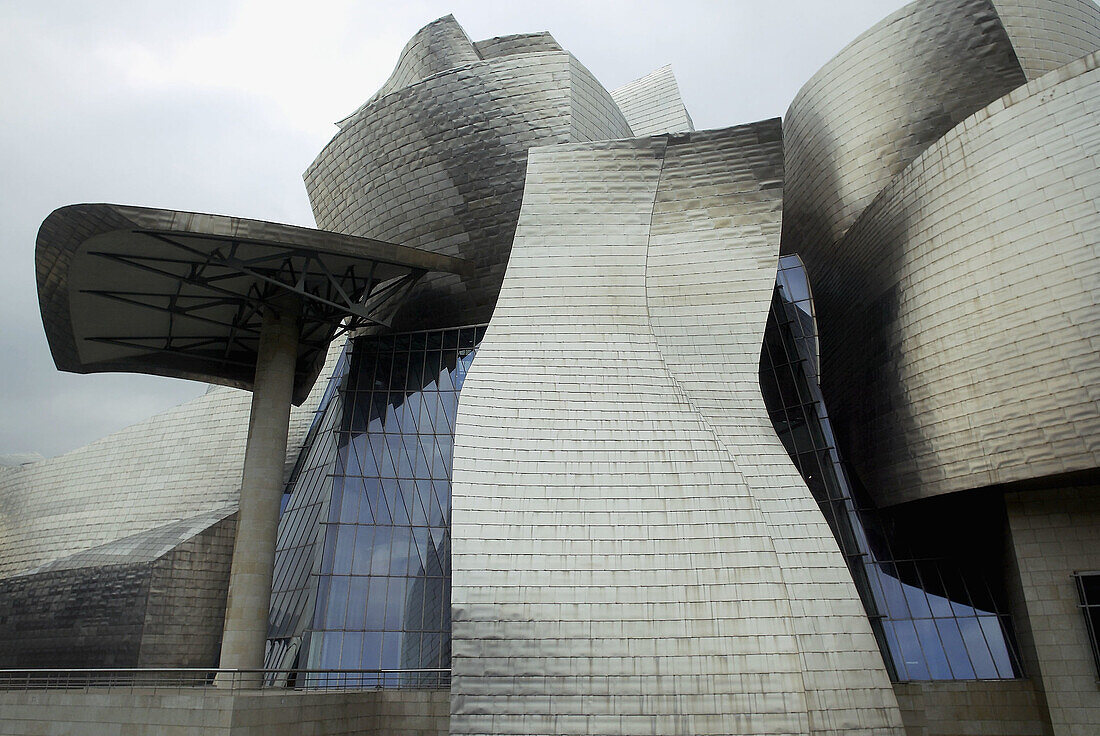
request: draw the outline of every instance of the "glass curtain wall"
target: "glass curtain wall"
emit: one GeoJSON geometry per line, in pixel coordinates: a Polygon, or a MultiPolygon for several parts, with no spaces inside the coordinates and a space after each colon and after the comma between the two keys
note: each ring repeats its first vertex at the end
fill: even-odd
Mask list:
{"type": "Polygon", "coordinates": [[[819,388],[817,331],[810,288],[802,262],[797,255],[782,256],[761,358],[761,387],[775,430],[820,506],[847,561],[891,675],[898,680],[944,680],[1007,679],[1022,676],[1005,599],[989,581],[988,572],[948,559],[908,556],[892,542],[885,521],[871,505],[860,501],[843,464],[819,388]]]}
{"type": "Polygon", "coordinates": [[[364,685],[437,685],[450,662],[450,486],[453,433],[459,393],[485,328],[479,327],[358,338],[350,343],[331,381],[287,489],[277,545],[267,667],[382,671],[363,675],[364,685]]]}

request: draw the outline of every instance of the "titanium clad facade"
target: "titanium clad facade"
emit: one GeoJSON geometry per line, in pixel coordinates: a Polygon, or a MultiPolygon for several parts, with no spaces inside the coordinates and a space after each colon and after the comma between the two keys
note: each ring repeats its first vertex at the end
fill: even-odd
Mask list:
{"type": "Polygon", "coordinates": [[[217,661],[223,621],[236,519],[230,509],[206,514],[140,533],[43,565],[26,574],[0,578],[0,668],[68,667],[77,668],[120,667],[204,667],[217,661]]]}
{"type": "Polygon", "coordinates": [[[1018,89],[967,119],[920,156],[879,195],[840,244],[846,267],[818,274],[821,288],[814,291],[822,315],[824,396],[846,398],[834,411],[856,469],[879,502],[889,504],[967,489],[1100,468],[1100,365],[1095,347],[1100,343],[1100,279],[1096,246],[1100,241],[1100,77],[1095,53],[1018,89]]]}
{"type": "Polygon", "coordinates": [[[787,178],[784,206],[783,252],[799,252],[814,275],[838,262],[835,245],[859,215],[889,181],[926,148],[970,114],[1025,83],[1100,48],[1100,9],[1090,0],[917,0],[881,21],[843,49],[802,87],[784,116],[787,178]]]}
{"type": "MultiPolygon", "coordinates": [[[[481,58],[473,43],[452,15],[447,15],[427,25],[416,33],[403,49],[393,72],[384,84],[363,107],[396,90],[411,86],[435,74],[478,62],[481,58]]],[[[346,119],[341,125],[350,122],[346,119]]]]}
{"type": "Polygon", "coordinates": [[[1010,38],[1028,80],[1033,80],[1070,63],[1095,50],[1100,49],[1100,7],[1092,0],[994,0],[998,15],[1010,38]]]}
{"type": "Polygon", "coordinates": [[[341,129],[306,172],[305,180],[319,228],[362,235],[467,259],[477,266],[474,277],[427,275],[392,323],[398,331],[488,322],[502,280],[520,206],[527,152],[531,146],[631,136],[629,125],[607,92],[575,58],[558,48],[547,34],[520,40],[493,39],[483,43],[490,56],[484,60],[456,23],[449,16],[428,26],[412,40],[387,87],[341,124],[341,129]]]}
{"type": "MultiPolygon", "coordinates": [[[[269,623],[268,667],[341,668],[337,681],[368,687],[451,688],[451,734],[854,734],[1002,733],[1091,736],[1100,710],[1089,637],[1073,587],[1100,567],[1100,388],[1100,209],[1100,9],[1084,0],[916,0],[856,39],[808,82],[779,120],[696,133],[667,66],[610,93],[546,32],[471,40],[451,15],[427,25],[409,41],[385,85],[347,119],[304,176],[319,226],[470,260],[471,273],[430,275],[416,284],[388,327],[370,326],[330,349],[325,376],[293,418],[269,623]]],[[[207,664],[216,643],[247,422],[247,394],[217,388],[193,402],[63,457],[0,471],[0,656],[89,664],[207,664]]],[[[329,676],[272,676],[269,686],[330,687],[329,676]]],[[[439,699],[417,693],[422,710],[385,726],[410,731],[439,699]]]]}
{"type": "Polygon", "coordinates": [[[782,179],[780,126],[774,121],[701,134],[532,150],[516,243],[497,310],[464,389],[456,431],[453,492],[452,733],[804,733],[901,732],[900,718],[882,661],[833,536],[770,426],[757,379],[760,344],[775,278],[782,179]]]}
{"type": "Polygon", "coordinates": [[[481,59],[487,59],[524,53],[537,53],[561,51],[563,50],[548,32],[507,35],[476,42],[474,45],[481,59]]]}
{"type": "Polygon", "coordinates": [[[900,9],[857,38],[813,76],[800,90],[784,116],[786,183],[783,208],[783,252],[797,252],[804,259],[814,282],[821,273],[843,262],[835,244],[881,189],[922,151],[968,115],[1027,81],[1009,38],[991,0],[919,0],[900,9]]]}
{"type": "Polygon", "coordinates": [[[808,485],[844,555],[892,678],[896,681],[998,680],[1006,683],[1021,674],[1008,597],[998,578],[998,566],[958,538],[977,538],[1002,549],[1002,521],[994,516],[988,524],[994,531],[979,533],[979,524],[968,523],[961,534],[939,519],[938,540],[929,540],[929,524],[925,521],[906,522],[913,513],[880,511],[850,482],[820,390],[813,301],[804,267],[796,254],[780,257],[778,278],[765,332],[760,371],[761,390],[777,434],[808,485]]]}
{"type": "Polygon", "coordinates": [[[611,92],[612,97],[625,116],[635,136],[650,136],[665,133],[678,133],[694,131],[694,126],[681,97],[671,65],[666,65],[611,92]]]}
{"type": "Polygon", "coordinates": [[[33,464],[0,475],[0,496],[3,500],[3,532],[0,547],[0,576],[21,573],[47,562],[174,521],[236,504],[239,488],[250,397],[247,392],[219,387],[196,399],[73,452],[33,464]]]}
{"type": "MultiPolygon", "coordinates": [[[[22,573],[51,561],[166,524],[235,506],[238,501],[251,395],[245,391],[216,387],[200,397],[67,454],[0,473],[0,577],[22,573]]],[[[292,408],[286,467],[289,474],[325,386],[320,381],[302,406],[292,408]]]]}

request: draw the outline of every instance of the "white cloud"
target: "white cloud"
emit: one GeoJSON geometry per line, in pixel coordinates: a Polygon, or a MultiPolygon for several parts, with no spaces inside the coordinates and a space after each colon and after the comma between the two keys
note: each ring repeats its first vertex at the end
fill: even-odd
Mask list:
{"type": "Polygon", "coordinates": [[[698,127],[718,127],[782,114],[799,85],[842,46],[900,4],[903,0],[862,0],[848,3],[731,1],[561,0],[553,3],[509,0],[407,1],[319,0],[315,2],[190,0],[183,2],[53,0],[34,3],[0,3],[0,160],[5,163],[0,190],[0,398],[0,454],[33,450],[48,455],[71,449],[202,391],[197,384],[149,377],[66,375],[54,370],[38,316],[32,249],[39,224],[54,207],[81,201],[107,201],[214,212],[302,224],[313,224],[300,174],[336,130],[332,125],[368,98],[388,76],[404,43],[422,24],[452,12],[474,39],[547,29],[611,88],[671,62],[698,127]]]}

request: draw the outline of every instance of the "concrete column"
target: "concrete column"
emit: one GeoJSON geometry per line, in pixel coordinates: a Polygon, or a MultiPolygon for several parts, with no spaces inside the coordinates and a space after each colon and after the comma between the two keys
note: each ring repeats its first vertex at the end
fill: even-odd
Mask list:
{"type": "MultiPolygon", "coordinates": [[[[261,329],[241,490],[237,525],[220,659],[220,668],[257,669],[263,668],[281,494],[299,334],[298,320],[300,305],[297,297],[286,293],[275,305],[266,308],[261,329]]],[[[261,676],[242,676],[239,682],[245,686],[260,687],[261,676]]],[[[219,677],[219,685],[230,685],[232,677],[219,677]]]]}

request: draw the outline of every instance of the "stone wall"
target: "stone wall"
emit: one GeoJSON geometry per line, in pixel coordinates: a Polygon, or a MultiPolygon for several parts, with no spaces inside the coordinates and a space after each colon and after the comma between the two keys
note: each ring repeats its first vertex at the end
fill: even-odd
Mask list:
{"type": "Polygon", "coordinates": [[[1005,681],[911,682],[894,684],[907,736],[984,736],[990,734],[1001,736],[1048,736],[1050,729],[1046,716],[1043,698],[1030,680],[1005,681]]]}
{"type": "Polygon", "coordinates": [[[1073,572],[1100,570],[1100,487],[1093,485],[1069,488],[1008,493],[1006,502],[1012,549],[1019,574],[1019,594],[1024,606],[1023,615],[1016,616],[1026,650],[1025,657],[1037,671],[1030,673],[1045,693],[1055,736],[1093,736],[1100,721],[1100,689],[1097,685],[1098,674],[1090,649],[1085,621],[1079,607],[1073,572]]]}
{"type": "Polygon", "coordinates": [[[63,734],[70,736],[103,736],[108,733],[129,736],[293,736],[324,733],[328,736],[445,736],[448,732],[448,691],[403,690],[342,692],[263,691],[250,693],[234,693],[210,687],[189,689],[105,690],[107,689],[0,692],[0,736],[63,734]]]}

